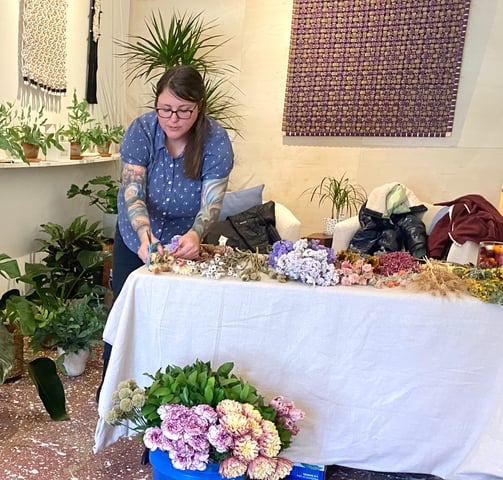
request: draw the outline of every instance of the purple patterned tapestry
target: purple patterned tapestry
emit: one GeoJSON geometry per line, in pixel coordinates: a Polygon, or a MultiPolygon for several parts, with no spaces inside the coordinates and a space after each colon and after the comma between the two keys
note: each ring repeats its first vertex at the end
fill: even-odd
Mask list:
{"type": "Polygon", "coordinates": [[[358,136],[441,137],[450,136],[452,132],[465,35],[471,0],[293,0],[293,12],[287,80],[283,119],[283,130],[286,136],[358,136]]]}

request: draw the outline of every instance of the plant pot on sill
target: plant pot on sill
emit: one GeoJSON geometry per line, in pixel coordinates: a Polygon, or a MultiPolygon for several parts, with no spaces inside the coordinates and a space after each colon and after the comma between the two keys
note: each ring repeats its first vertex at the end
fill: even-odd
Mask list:
{"type": "Polygon", "coordinates": [[[111,155],[110,151],[111,145],[111,141],[107,141],[105,147],[98,146],[96,147],[97,151],[101,157],[110,157],[111,155]]]}
{"type": "Polygon", "coordinates": [[[84,372],[89,355],[89,350],[85,349],[82,349],[76,352],[65,353],[63,349],[59,347],[57,347],[58,356],[64,355],[63,360],[63,365],[66,371],[66,375],[70,377],[79,376],[84,372]]]}
{"type": "Polygon", "coordinates": [[[28,143],[23,143],[23,151],[26,158],[29,162],[34,162],[32,163],[40,162],[40,158],[38,156],[40,148],[39,146],[30,144],[28,143]]]}
{"type": "Polygon", "coordinates": [[[72,142],[74,141],[70,142],[70,159],[76,160],[80,160],[83,158],[81,153],[81,143],[79,142],[72,142]]]}

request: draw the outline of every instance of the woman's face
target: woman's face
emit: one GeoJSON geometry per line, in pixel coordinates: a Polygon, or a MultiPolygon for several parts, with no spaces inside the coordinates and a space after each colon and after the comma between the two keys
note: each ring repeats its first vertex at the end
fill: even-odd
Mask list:
{"type": "Polygon", "coordinates": [[[156,107],[158,115],[158,120],[168,139],[173,140],[179,140],[184,139],[197,119],[199,111],[196,103],[181,99],[173,94],[171,90],[166,89],[159,95],[156,107]],[[180,119],[179,115],[184,117],[180,119]]]}

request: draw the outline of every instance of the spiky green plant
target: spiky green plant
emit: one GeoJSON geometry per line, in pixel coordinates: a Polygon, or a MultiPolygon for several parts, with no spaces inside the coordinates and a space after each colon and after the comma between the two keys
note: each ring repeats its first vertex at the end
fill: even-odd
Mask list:
{"type": "Polygon", "coordinates": [[[317,197],[319,206],[327,201],[331,206],[331,218],[339,220],[342,215],[346,213],[350,215],[357,212],[359,207],[366,201],[367,197],[366,193],[363,187],[357,184],[353,184],[344,172],[339,178],[332,176],[327,176],[322,179],[320,183],[302,192],[310,194],[310,201],[314,201],[317,197]]]}
{"type": "Polygon", "coordinates": [[[127,73],[127,77],[131,83],[136,80],[155,83],[166,70],[177,65],[190,65],[197,69],[204,78],[207,94],[207,113],[218,121],[226,128],[233,131],[238,131],[234,123],[239,117],[236,113],[236,104],[235,97],[229,93],[228,86],[233,86],[228,76],[235,71],[235,67],[221,63],[213,54],[229,40],[222,39],[222,35],[213,33],[216,26],[216,21],[205,22],[201,13],[192,15],[175,13],[171,18],[167,29],[165,25],[160,11],[157,15],[153,14],[146,22],[148,36],[131,36],[129,41],[116,40],[115,43],[125,50],[117,55],[123,58],[127,73]]]}

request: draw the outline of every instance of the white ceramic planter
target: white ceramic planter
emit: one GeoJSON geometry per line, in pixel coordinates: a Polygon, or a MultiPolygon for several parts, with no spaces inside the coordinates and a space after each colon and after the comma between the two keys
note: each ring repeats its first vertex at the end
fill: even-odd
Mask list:
{"type": "Polygon", "coordinates": [[[115,235],[115,232],[117,221],[118,214],[103,213],[103,234],[105,238],[113,239],[115,235]]]}
{"type": "Polygon", "coordinates": [[[333,235],[337,221],[337,219],[331,218],[324,218],[323,221],[323,233],[326,235],[333,235]]]}
{"type": "MultiPolygon", "coordinates": [[[[71,377],[80,375],[84,372],[89,355],[89,351],[85,349],[82,349],[77,352],[65,354],[63,361],[63,364],[66,370],[67,375],[71,377]]],[[[57,349],[58,355],[61,355],[65,352],[59,346],[57,349]]]]}

